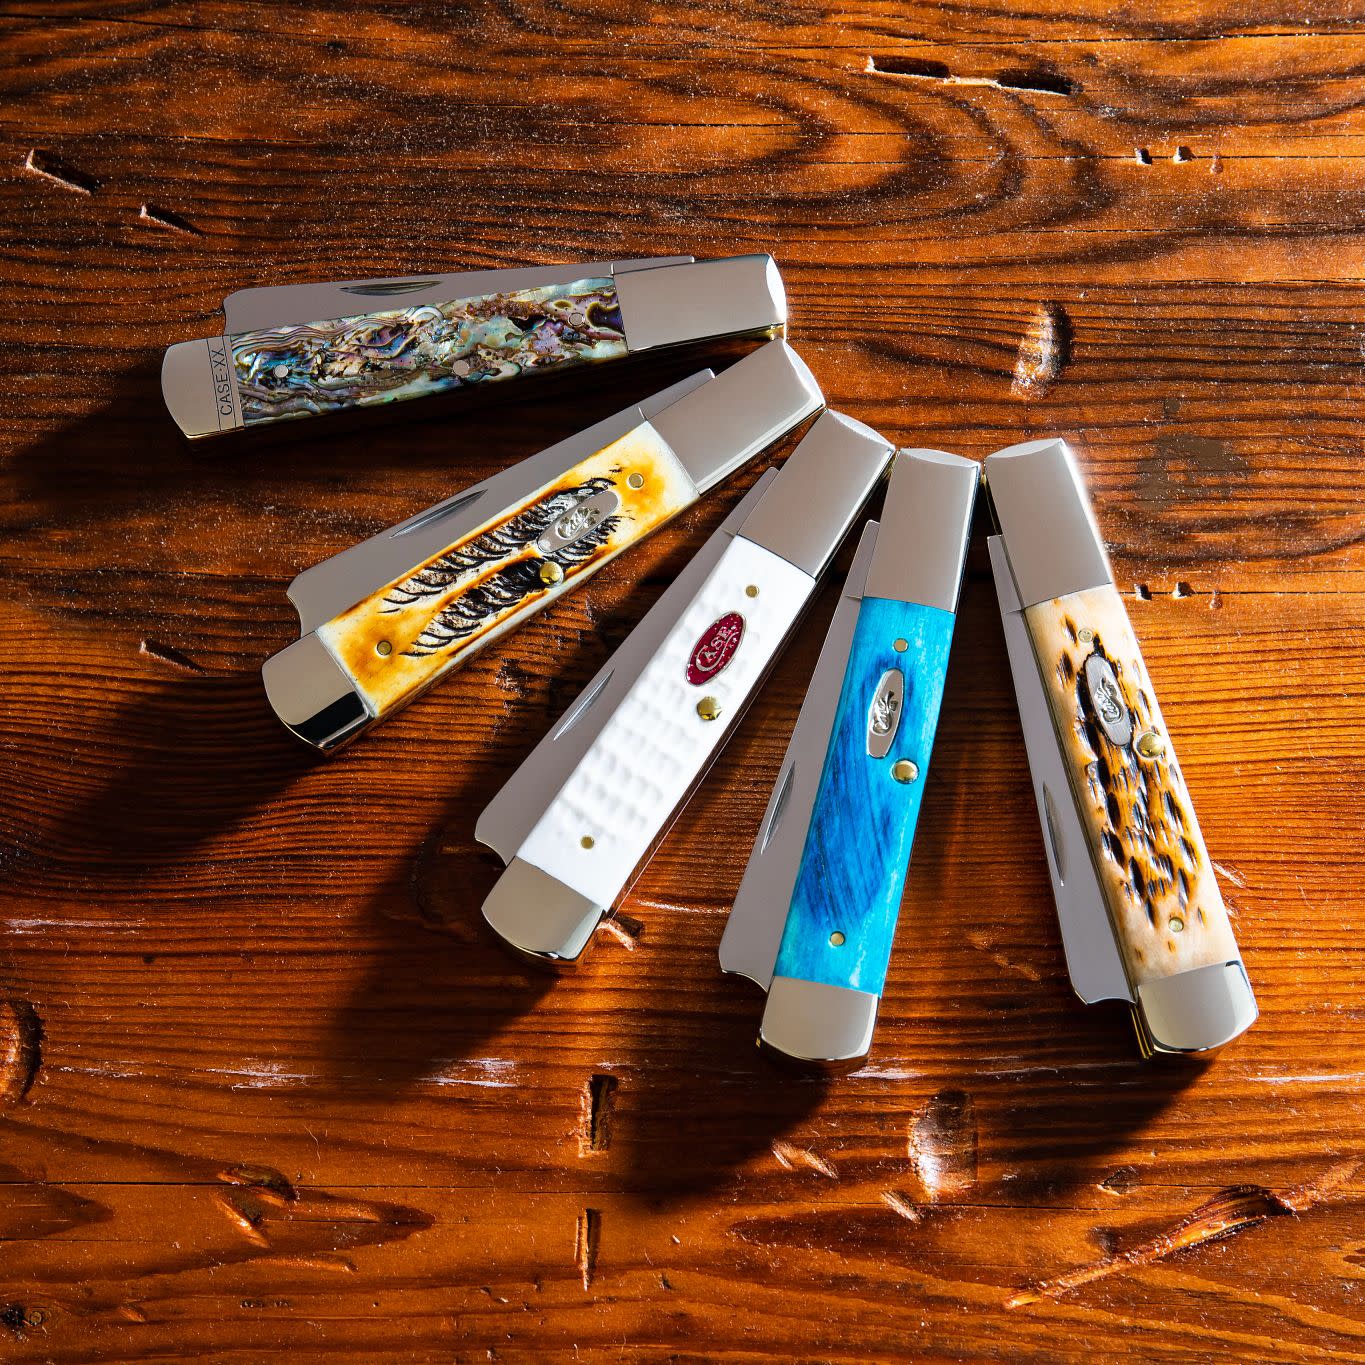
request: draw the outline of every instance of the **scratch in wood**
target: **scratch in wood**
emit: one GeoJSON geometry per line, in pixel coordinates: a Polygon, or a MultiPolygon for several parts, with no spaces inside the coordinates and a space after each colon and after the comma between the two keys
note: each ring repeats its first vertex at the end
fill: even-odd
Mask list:
{"type": "Polygon", "coordinates": [[[1139,1174],[1136,1168],[1130,1165],[1126,1165],[1118,1168],[1103,1180],[1098,1183],[1098,1188],[1108,1193],[1116,1195],[1126,1195],[1139,1185],[1139,1174]]]}
{"type": "Polygon", "coordinates": [[[1216,873],[1239,888],[1245,889],[1248,884],[1244,876],[1236,869],[1228,865],[1213,860],[1211,864],[1216,873]]]}
{"type": "Polygon", "coordinates": [[[575,1250],[575,1262],[580,1272],[584,1291],[589,1288],[594,1277],[600,1244],[601,1226],[601,1211],[591,1208],[585,1208],[577,1219],[575,1250]]]}
{"type": "Polygon", "coordinates": [[[1012,92],[1069,96],[1075,95],[1080,87],[1066,76],[1040,67],[1007,70],[997,77],[967,76],[955,75],[944,62],[888,57],[880,59],[868,56],[865,67],[866,74],[906,78],[959,86],[992,88],[1012,92]]]}
{"type": "Polygon", "coordinates": [[[1176,1221],[1170,1228],[1122,1252],[1107,1255],[1094,1262],[1017,1292],[1005,1301],[1005,1308],[1015,1308],[1054,1298],[1106,1276],[1160,1261],[1174,1254],[1235,1235],[1275,1217],[1301,1213],[1332,1196],[1353,1177],[1361,1163],[1357,1159],[1334,1165],[1318,1180],[1280,1194],[1260,1185],[1233,1186],[1176,1221]]]}
{"type": "Polygon", "coordinates": [[[1039,309],[1021,340],[1018,350],[1011,392],[1019,398],[1036,398],[1045,395],[1057,380],[1070,359],[1072,338],[1072,330],[1069,317],[1062,305],[1054,302],[1046,302],[1039,309]]]}
{"type": "Polygon", "coordinates": [[[139,653],[174,668],[202,675],[207,671],[179,650],[150,639],[144,639],[140,642],[139,653]]]}
{"type": "Polygon", "coordinates": [[[22,1000],[8,999],[0,1002],[0,1102],[11,1103],[23,1100],[33,1085],[41,1066],[43,1031],[40,1018],[32,1005],[22,1000]]]}
{"type": "Polygon", "coordinates": [[[636,947],[645,927],[643,922],[630,916],[618,912],[603,919],[599,927],[607,935],[611,937],[629,951],[633,951],[636,947]]]}
{"type": "Polygon", "coordinates": [[[831,1162],[812,1151],[777,1139],[772,1144],[771,1149],[774,1156],[784,1169],[793,1170],[800,1168],[808,1169],[831,1179],[838,1179],[837,1169],[831,1162]]]}
{"type": "Polygon", "coordinates": [[[609,1148],[612,1134],[611,1130],[618,1079],[609,1074],[593,1074],[584,1089],[582,1099],[582,1112],[583,1120],[579,1138],[580,1155],[602,1152],[609,1148]]]}
{"type": "Polygon", "coordinates": [[[297,1201],[298,1195],[296,1189],[284,1174],[273,1168],[257,1165],[241,1164],[224,1169],[218,1173],[218,1178],[225,1183],[268,1191],[289,1202],[297,1201]]]}
{"type": "Polygon", "coordinates": [[[945,1090],[936,1094],[921,1108],[911,1127],[908,1144],[909,1155],[931,1200],[969,1189],[976,1182],[978,1137],[973,1102],[969,1094],[956,1090],[945,1090]]]}
{"type": "Polygon", "coordinates": [[[261,1202],[242,1190],[232,1189],[221,1194],[216,1202],[229,1219],[248,1240],[261,1247],[267,1247],[271,1244],[261,1228],[265,1218],[265,1209],[261,1202]]]}
{"type": "Polygon", "coordinates": [[[94,177],[81,172],[50,153],[34,148],[27,153],[23,167],[30,172],[55,182],[77,193],[89,195],[100,188],[100,182],[94,177]]]}
{"type": "Polygon", "coordinates": [[[922,1221],[923,1216],[920,1210],[908,1196],[896,1190],[886,1190],[881,1193],[881,1201],[901,1217],[913,1223],[918,1223],[922,1221]]]}
{"type": "Polygon", "coordinates": [[[202,232],[185,218],[171,211],[162,209],[147,203],[140,205],[139,220],[154,227],[202,237],[202,232]]]}

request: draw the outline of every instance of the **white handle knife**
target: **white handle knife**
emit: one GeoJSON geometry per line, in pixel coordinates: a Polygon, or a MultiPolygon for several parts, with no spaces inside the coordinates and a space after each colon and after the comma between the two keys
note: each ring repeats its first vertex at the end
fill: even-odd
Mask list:
{"type": "Polygon", "coordinates": [[[732,731],[816,589],[817,580],[885,470],[893,448],[870,428],[834,412],[822,414],[780,472],[766,474],[647,615],[478,819],[476,837],[496,851],[508,867],[483,905],[486,921],[511,946],[543,962],[564,963],[577,959],[598,923],[618,903],[732,731]]]}

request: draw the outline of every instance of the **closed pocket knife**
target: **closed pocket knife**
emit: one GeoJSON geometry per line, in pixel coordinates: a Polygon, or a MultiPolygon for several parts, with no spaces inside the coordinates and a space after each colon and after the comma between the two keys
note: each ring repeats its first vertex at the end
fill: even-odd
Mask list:
{"type": "Polygon", "coordinates": [[[723,936],[719,952],[722,970],[748,976],[767,991],[759,1045],[779,1057],[823,1069],[847,1070],[863,1062],[871,1045],[938,721],[979,474],[978,464],[937,450],[905,450],[893,462],[882,518],[867,525],[820,655],[723,936]]]}
{"type": "Polygon", "coordinates": [[[1064,440],[1041,439],[1006,448],[984,460],[984,478],[997,531],[988,545],[1070,978],[1083,1002],[1116,999],[1130,1003],[1143,1055],[1208,1052],[1236,1038],[1256,1020],[1257,1007],[1179,765],[1075,463],[1064,440]]]}
{"type": "Polygon", "coordinates": [[[770,255],[752,255],[699,262],[688,256],[559,266],[520,268],[393,279],[266,287],[233,292],[224,302],[225,335],[172,345],[163,359],[162,386],[167,407],[185,435],[193,439],[289,420],[367,408],[679,344],[728,336],[779,334],[787,321],[783,281],[770,255]]]}
{"type": "Polygon", "coordinates": [[[534,959],[557,965],[577,960],[600,920],[619,902],[729,736],[815,591],[818,579],[884,472],[893,448],[874,431],[838,413],[822,414],[780,471],[768,471],[673,583],[486,809],[476,825],[476,836],[508,865],[482,907],[485,920],[506,943],[534,959]]]}
{"type": "Polygon", "coordinates": [[[518,625],[699,499],[707,490],[824,406],[820,389],[804,363],[784,341],[774,339],[715,377],[708,369],[301,573],[287,591],[300,616],[303,637],[266,661],[262,674],[269,699],[281,721],[300,738],[322,751],[334,749],[401,707],[480,649],[518,625]]]}

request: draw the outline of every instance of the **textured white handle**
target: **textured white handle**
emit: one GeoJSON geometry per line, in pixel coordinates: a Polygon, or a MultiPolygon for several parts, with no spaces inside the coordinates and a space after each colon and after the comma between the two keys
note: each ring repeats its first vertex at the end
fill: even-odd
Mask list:
{"type": "MultiPolygon", "coordinates": [[[[766,549],[741,537],[736,537],[527,837],[518,855],[605,909],[614,905],[676,810],[722,744],[813,591],[816,580],[766,549]],[[743,619],[738,645],[719,669],[695,682],[694,651],[714,638],[712,629],[733,613],[743,619]],[[714,720],[703,717],[718,708],[714,720]]],[[[704,674],[724,649],[706,652],[699,671],[704,674]]]]}

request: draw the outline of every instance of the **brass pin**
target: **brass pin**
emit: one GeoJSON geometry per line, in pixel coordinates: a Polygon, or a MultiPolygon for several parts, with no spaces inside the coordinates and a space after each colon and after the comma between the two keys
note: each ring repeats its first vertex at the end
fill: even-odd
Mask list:
{"type": "Polygon", "coordinates": [[[376,653],[381,657],[388,657],[392,652],[393,647],[391,642],[385,639],[377,642],[375,646],[376,653]]]}
{"type": "Polygon", "coordinates": [[[551,560],[546,560],[541,563],[538,571],[541,582],[547,586],[551,586],[562,581],[564,577],[564,572],[560,565],[551,560]]]}
{"type": "Polygon", "coordinates": [[[627,478],[626,483],[631,489],[638,490],[644,485],[645,480],[643,475],[637,472],[633,472],[627,478]]]}
{"type": "Polygon", "coordinates": [[[916,781],[919,775],[919,769],[913,761],[903,758],[892,765],[891,772],[892,777],[898,782],[906,784],[916,781]]]}
{"type": "Polygon", "coordinates": [[[1141,756],[1148,759],[1154,759],[1159,757],[1165,752],[1166,746],[1164,738],[1155,731],[1148,730],[1138,737],[1135,748],[1141,756]]]}
{"type": "Polygon", "coordinates": [[[908,648],[908,642],[906,639],[897,637],[893,642],[893,648],[896,653],[904,653],[908,648]]]}
{"type": "Polygon", "coordinates": [[[722,708],[717,698],[713,696],[705,696],[697,703],[696,710],[700,718],[705,721],[713,721],[721,715],[722,708]]]}

